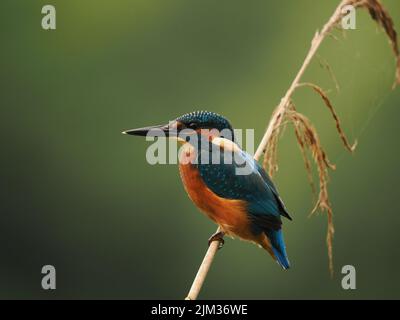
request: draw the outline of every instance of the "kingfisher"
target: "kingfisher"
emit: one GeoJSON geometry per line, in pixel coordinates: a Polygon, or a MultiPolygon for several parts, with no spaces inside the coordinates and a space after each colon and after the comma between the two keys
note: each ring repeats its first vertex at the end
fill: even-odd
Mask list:
{"type": "Polygon", "coordinates": [[[266,250],[283,269],[288,269],[290,265],[287,255],[282,229],[282,217],[292,220],[273,182],[266,172],[252,156],[243,150],[235,141],[234,131],[232,126],[226,118],[216,113],[207,111],[197,111],[185,114],[166,124],[123,131],[124,134],[139,136],[164,136],[170,139],[177,139],[181,144],[179,156],[179,169],[182,182],[189,197],[202,212],[219,226],[219,231],[212,235],[209,240],[209,246],[212,241],[219,241],[221,248],[224,243],[224,235],[235,237],[254,243],[266,250]]]}

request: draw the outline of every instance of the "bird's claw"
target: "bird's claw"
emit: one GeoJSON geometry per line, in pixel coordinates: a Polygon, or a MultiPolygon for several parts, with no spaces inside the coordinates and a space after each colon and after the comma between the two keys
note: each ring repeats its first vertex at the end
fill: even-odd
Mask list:
{"type": "Polygon", "coordinates": [[[224,245],[225,242],[223,238],[224,236],[224,232],[220,231],[213,234],[208,240],[208,246],[210,246],[212,242],[217,241],[219,242],[218,249],[221,249],[224,245]]]}

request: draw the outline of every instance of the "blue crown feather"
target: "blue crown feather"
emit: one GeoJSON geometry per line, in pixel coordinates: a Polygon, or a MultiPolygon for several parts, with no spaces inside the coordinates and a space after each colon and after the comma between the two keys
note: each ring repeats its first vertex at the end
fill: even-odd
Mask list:
{"type": "Polygon", "coordinates": [[[233,129],[229,121],[224,117],[214,112],[206,111],[195,111],[190,113],[185,114],[177,118],[176,120],[188,126],[193,123],[196,127],[202,129],[200,128],[216,129],[220,131],[226,129],[231,131],[233,138],[233,129]]]}

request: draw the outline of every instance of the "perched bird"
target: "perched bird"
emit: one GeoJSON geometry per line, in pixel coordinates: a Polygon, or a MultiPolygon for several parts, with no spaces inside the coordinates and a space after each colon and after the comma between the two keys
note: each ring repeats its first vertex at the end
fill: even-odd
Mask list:
{"type": "Polygon", "coordinates": [[[269,176],[259,164],[235,143],[233,128],[227,119],[216,113],[205,111],[195,111],[181,116],[165,125],[128,130],[123,132],[130,135],[145,136],[158,131],[170,138],[177,138],[182,144],[179,157],[179,167],[181,179],[190,198],[201,211],[218,225],[221,231],[210,237],[209,242],[219,240],[222,247],[224,234],[256,243],[267,251],[278,263],[284,269],[289,269],[289,264],[281,227],[282,223],[281,216],[291,219],[286,208],[269,176]],[[248,170],[242,174],[237,173],[245,166],[248,170]],[[180,135],[185,131],[185,136],[180,135]]]}

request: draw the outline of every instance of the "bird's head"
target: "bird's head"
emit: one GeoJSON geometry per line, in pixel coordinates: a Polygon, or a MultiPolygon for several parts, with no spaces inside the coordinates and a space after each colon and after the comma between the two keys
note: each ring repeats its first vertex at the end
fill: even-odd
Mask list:
{"type": "Polygon", "coordinates": [[[219,136],[234,141],[234,134],[232,126],[226,118],[216,113],[207,111],[197,111],[185,114],[166,124],[135,129],[127,130],[122,133],[126,134],[140,136],[159,136],[161,133],[168,137],[180,137],[181,133],[186,136],[192,134],[205,134],[219,136]]]}

